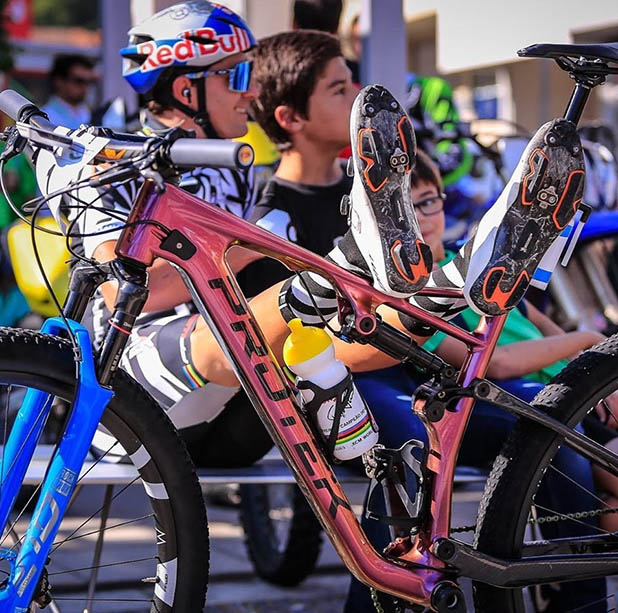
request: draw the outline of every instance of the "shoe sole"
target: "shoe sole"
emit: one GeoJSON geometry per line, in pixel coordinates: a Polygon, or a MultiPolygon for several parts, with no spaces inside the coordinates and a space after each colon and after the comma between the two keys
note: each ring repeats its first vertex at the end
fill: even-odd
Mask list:
{"type": "Polygon", "coordinates": [[[481,314],[499,315],[516,306],[522,298],[544,254],[574,216],[582,197],[585,175],[582,149],[574,124],[561,119],[550,122],[541,128],[529,143],[515,172],[498,200],[482,220],[473,239],[475,243],[466,276],[464,294],[470,305],[481,314]]]}
{"type": "Polygon", "coordinates": [[[406,297],[420,290],[428,281],[432,265],[431,249],[423,241],[411,200],[410,174],[415,163],[416,143],[412,126],[402,107],[385,87],[374,85],[364,89],[359,93],[352,109],[351,126],[354,178],[352,193],[351,223],[352,233],[370,268],[376,285],[390,296],[406,297]],[[365,203],[358,207],[358,199],[365,203]]]}

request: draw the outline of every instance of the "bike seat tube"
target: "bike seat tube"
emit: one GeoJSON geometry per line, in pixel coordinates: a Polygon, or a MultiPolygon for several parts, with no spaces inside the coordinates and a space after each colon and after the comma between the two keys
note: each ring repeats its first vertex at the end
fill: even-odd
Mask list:
{"type": "Polygon", "coordinates": [[[590,94],[591,88],[581,83],[577,83],[572,93],[564,115],[565,119],[570,121],[577,125],[580,119],[590,94]]]}

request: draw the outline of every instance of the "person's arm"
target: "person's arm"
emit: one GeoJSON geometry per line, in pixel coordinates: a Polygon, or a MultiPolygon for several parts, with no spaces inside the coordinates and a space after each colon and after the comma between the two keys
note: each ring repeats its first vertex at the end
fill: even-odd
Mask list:
{"type": "MultiPolygon", "coordinates": [[[[518,378],[538,371],[560,360],[565,359],[602,341],[605,337],[599,333],[587,331],[579,331],[566,333],[561,331],[560,334],[540,339],[522,341],[497,347],[493,353],[486,376],[499,380],[504,379],[518,378]]],[[[457,367],[462,365],[467,354],[466,345],[448,336],[442,342],[436,350],[436,354],[446,361],[457,367]]]]}
{"type": "MultiPolygon", "coordinates": [[[[148,270],[148,280],[149,296],[142,312],[154,312],[169,309],[192,299],[178,272],[165,260],[157,259],[148,270]]],[[[111,260],[116,257],[114,250],[117,241],[105,241],[94,250],[93,257],[103,263],[111,260]]],[[[108,310],[113,311],[118,285],[116,281],[105,282],[101,287],[101,292],[108,310]]]]}
{"type": "Polygon", "coordinates": [[[528,301],[526,301],[527,317],[541,332],[545,336],[553,336],[565,333],[564,330],[528,301]]]}

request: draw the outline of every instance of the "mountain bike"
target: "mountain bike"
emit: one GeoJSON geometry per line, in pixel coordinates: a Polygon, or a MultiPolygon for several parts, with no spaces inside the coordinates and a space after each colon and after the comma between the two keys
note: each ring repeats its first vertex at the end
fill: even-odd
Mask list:
{"type": "MultiPolygon", "coordinates": [[[[75,175],[71,184],[46,196],[49,200],[82,184],[99,185],[141,177],[143,182],[116,248],[117,259],[105,265],[75,269],[62,318],[49,321],[40,334],[8,329],[0,332],[0,382],[30,389],[4,448],[0,508],[4,538],[14,535],[19,521],[9,523],[10,511],[38,437],[50,395],[57,394],[72,401],[72,409],[34,511],[22,512],[31,519],[26,536],[0,551],[9,565],[0,592],[2,607],[25,611],[33,602],[40,606],[51,600],[58,574],[48,572],[57,552],[54,544],[83,459],[99,419],[119,441],[139,471],[153,505],[157,546],[155,575],[142,578],[152,592],[152,610],[195,611],[202,606],[206,583],[207,535],[203,511],[191,503],[198,495],[189,463],[163,416],[117,366],[126,340],[147,296],[147,269],[158,256],[172,263],[181,273],[200,312],[210,326],[257,411],[347,568],[366,585],[397,598],[399,609],[428,607],[440,612],[467,610],[458,578],[474,580],[476,611],[522,611],[525,605],[524,587],[604,577],[618,573],[618,538],[598,527],[598,516],[616,512],[591,490],[587,508],[553,508],[542,495],[550,478],[565,477],[565,486],[581,487],[553,463],[562,445],[614,477],[618,476],[618,456],[581,433],[577,426],[586,413],[618,389],[618,337],[612,337],[577,358],[529,405],[483,378],[506,316],[485,318],[473,334],[372,287],[367,281],[179,189],[168,173],[176,167],[220,162],[227,142],[205,147],[203,141],[173,141],[174,137],[142,139],[95,129],[80,135],[55,132],[35,106],[13,92],[0,93],[0,109],[19,121],[9,140],[25,140],[41,151],[64,149],[63,164],[87,168],[88,162],[110,162],[99,174],[75,175]],[[376,551],[363,532],[314,427],[298,407],[291,388],[225,261],[228,248],[238,245],[281,260],[294,273],[307,269],[325,276],[338,290],[341,339],[370,345],[427,373],[432,380],[417,391],[412,408],[427,430],[429,446],[412,441],[397,451],[376,447],[366,459],[372,488],[380,487],[389,501],[387,516],[372,516],[391,525],[394,540],[383,552],[376,551]],[[494,465],[483,494],[472,546],[458,539],[451,529],[452,484],[458,450],[474,403],[486,399],[521,418],[494,465]],[[460,372],[418,346],[409,335],[381,320],[376,309],[383,304],[464,342],[470,350],[460,372]],[[78,323],[97,286],[109,278],[119,280],[118,300],[99,356],[93,358],[85,330],[78,323]],[[529,526],[542,526],[543,540],[531,539],[529,526]],[[567,537],[550,531],[568,523],[567,537]],[[414,485],[414,499],[407,494],[406,478],[414,485]]],[[[591,89],[618,70],[618,44],[599,45],[534,45],[519,52],[524,57],[552,57],[576,80],[564,117],[577,124],[591,89]]],[[[251,154],[234,144],[233,163],[250,163],[251,154]]],[[[461,297],[461,290],[424,289],[425,295],[461,297]]]]}

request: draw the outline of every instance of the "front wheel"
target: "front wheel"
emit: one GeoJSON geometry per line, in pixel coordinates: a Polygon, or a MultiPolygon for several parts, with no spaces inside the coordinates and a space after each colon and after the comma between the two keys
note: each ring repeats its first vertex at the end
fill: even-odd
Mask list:
{"type": "MultiPolygon", "coordinates": [[[[599,551],[618,552],[618,540],[607,524],[618,518],[616,504],[609,504],[610,497],[618,495],[618,481],[571,449],[561,445],[562,437],[528,420],[521,418],[495,461],[480,504],[475,545],[481,552],[504,559],[516,559],[525,555],[525,546],[534,541],[595,535],[600,537],[599,551]],[[617,491],[600,491],[601,484],[608,485],[617,491]]],[[[618,390],[618,334],[587,351],[569,365],[536,396],[531,404],[571,427],[581,423],[588,413],[601,403],[613,414],[608,397],[618,390]]],[[[585,581],[536,586],[528,589],[502,589],[479,583],[474,585],[476,612],[562,611],[605,612],[613,598],[613,588],[602,578],[585,581]]]]}
{"type": "MultiPolygon", "coordinates": [[[[113,383],[114,395],[102,418],[103,431],[96,434],[104,450],[98,463],[121,458],[126,453],[138,471],[130,483],[81,486],[79,480],[70,506],[62,522],[43,573],[49,583],[52,601],[48,610],[67,612],[98,611],[140,611],[184,613],[203,610],[208,576],[208,536],[205,508],[194,468],[182,441],[166,415],[140,386],[122,371],[117,371],[113,383]]],[[[70,403],[74,397],[75,371],[72,349],[68,342],[56,337],[28,331],[0,328],[0,394],[3,398],[1,421],[2,445],[6,441],[10,415],[26,387],[47,392],[70,403]]],[[[16,508],[2,535],[0,553],[17,549],[31,517],[38,488],[22,488],[21,506],[16,508]]],[[[5,560],[0,565],[0,572],[6,577],[8,567],[5,560]]]]}

